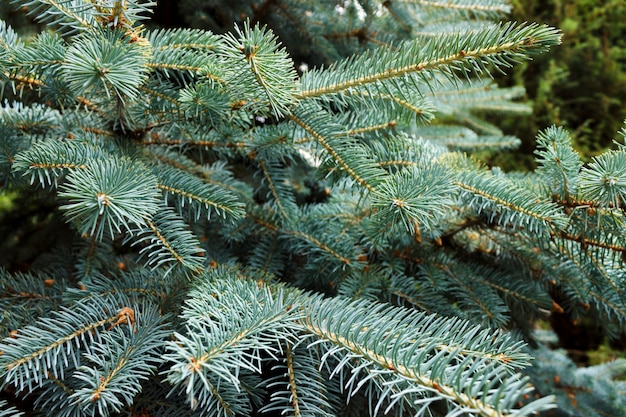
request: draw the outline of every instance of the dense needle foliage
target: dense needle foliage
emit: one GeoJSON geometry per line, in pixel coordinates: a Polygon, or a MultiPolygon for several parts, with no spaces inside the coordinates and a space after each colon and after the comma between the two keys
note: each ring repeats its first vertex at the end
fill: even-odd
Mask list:
{"type": "Polygon", "coordinates": [[[494,160],[519,169],[523,166],[534,167],[532,155],[535,146],[534,137],[537,131],[554,124],[567,128],[571,133],[574,148],[583,154],[583,159],[587,160],[612,146],[612,140],[626,117],[626,59],[626,3],[620,0],[577,0],[571,1],[549,0],[514,0],[511,19],[523,21],[529,20],[543,22],[563,30],[563,42],[561,46],[529,63],[516,67],[511,75],[500,79],[502,85],[521,83],[526,87],[528,100],[533,102],[533,114],[522,121],[515,117],[501,125],[507,132],[519,136],[523,142],[515,158],[499,155],[494,160]]]}
{"type": "Polygon", "coordinates": [[[484,111],[528,114],[529,108],[514,100],[524,94],[521,88],[500,89],[488,78],[560,43],[560,31],[542,24],[504,22],[510,7],[502,0],[304,2],[275,0],[255,5],[236,1],[230,6],[248,18],[225,33],[196,29],[148,29],[148,19],[155,4],[146,0],[23,0],[14,3],[54,29],[26,39],[0,21],[0,78],[5,99],[0,108],[0,183],[24,205],[3,215],[5,220],[20,218],[5,239],[28,254],[6,261],[0,272],[0,388],[0,415],[76,416],[405,415],[438,416],[619,415],[624,412],[623,383],[613,380],[626,366],[620,361],[579,369],[553,343],[554,333],[536,330],[536,321],[556,313],[593,321],[608,337],[619,337],[625,328],[626,302],[623,288],[626,254],[626,147],[620,144],[585,165],[574,151],[567,131],[554,126],[537,134],[536,171],[519,175],[484,166],[471,154],[514,148],[520,142],[479,117],[484,111]],[[319,62],[301,62],[301,48],[319,51],[319,62]],[[262,14],[283,22],[273,30],[258,22],[262,14]],[[291,55],[280,42],[299,45],[291,55]],[[29,232],[50,243],[35,245],[29,232]]]}

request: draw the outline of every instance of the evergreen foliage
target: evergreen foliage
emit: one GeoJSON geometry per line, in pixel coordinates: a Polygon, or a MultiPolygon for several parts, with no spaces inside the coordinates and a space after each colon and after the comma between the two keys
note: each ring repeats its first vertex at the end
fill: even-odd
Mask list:
{"type": "Polygon", "coordinates": [[[504,155],[497,155],[493,160],[495,164],[510,166],[517,168],[526,167],[534,168],[533,162],[534,138],[536,132],[554,124],[563,126],[572,132],[574,146],[586,160],[610,148],[616,131],[620,129],[626,116],[626,68],[624,64],[624,53],[626,45],[626,4],[620,0],[575,0],[571,1],[549,0],[513,0],[512,20],[541,21],[563,30],[563,45],[549,54],[543,55],[530,64],[517,67],[513,76],[499,79],[499,84],[523,83],[527,90],[527,98],[533,102],[533,114],[522,122],[516,117],[501,124],[504,130],[523,139],[520,156],[509,158],[504,155]]]}
{"type": "MultiPolygon", "coordinates": [[[[15,2],[55,28],[25,40],[3,21],[0,25],[0,79],[6,99],[0,109],[0,183],[8,189],[31,193],[28,203],[48,210],[44,229],[60,237],[50,246],[31,254],[28,267],[8,262],[0,271],[0,388],[0,415],[90,416],[383,415],[522,417],[544,412],[565,415],[620,415],[625,409],[612,378],[624,370],[621,362],[579,370],[534,331],[535,321],[557,311],[595,320],[609,336],[621,336],[626,320],[624,291],[626,162],[623,144],[583,165],[564,130],[555,126],[538,134],[537,171],[522,175],[484,167],[471,152],[512,148],[519,142],[477,116],[483,110],[528,113],[519,102],[520,88],[499,89],[486,78],[561,42],[558,30],[535,23],[497,23],[510,8],[501,0],[407,1],[322,2],[298,16],[311,22],[310,40],[325,65],[298,74],[293,58],[273,31],[253,17],[224,34],[197,29],[150,29],[145,26],[153,1],[26,0],[15,2]]],[[[264,7],[301,9],[303,2],[270,1],[264,7]]]]}

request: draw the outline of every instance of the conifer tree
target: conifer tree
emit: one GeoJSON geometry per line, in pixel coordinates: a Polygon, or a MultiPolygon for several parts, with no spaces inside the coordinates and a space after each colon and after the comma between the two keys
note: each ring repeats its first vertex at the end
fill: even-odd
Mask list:
{"type": "Polygon", "coordinates": [[[609,337],[623,333],[626,308],[624,296],[626,149],[622,144],[585,165],[571,146],[567,132],[556,126],[538,134],[537,170],[521,175],[481,165],[475,154],[511,148],[519,142],[480,117],[487,112],[527,112],[521,88],[499,89],[488,76],[560,43],[559,31],[541,24],[503,22],[510,7],[503,0],[361,1],[335,2],[268,1],[260,5],[234,1],[229,10],[246,17],[226,32],[187,28],[151,29],[148,20],[155,4],[147,0],[17,0],[15,5],[53,28],[26,40],[0,21],[0,75],[5,99],[0,108],[0,184],[48,211],[46,229],[57,236],[52,246],[33,252],[27,267],[0,268],[0,388],[0,416],[217,416],[280,415],[307,416],[394,415],[444,416],[617,415],[624,412],[623,384],[611,379],[625,369],[622,361],[577,370],[564,353],[550,349],[549,333],[535,331],[536,321],[558,311],[595,321],[609,337]],[[305,47],[320,54],[308,69],[300,65],[305,47]],[[296,45],[292,56],[281,42],[296,45]]]}

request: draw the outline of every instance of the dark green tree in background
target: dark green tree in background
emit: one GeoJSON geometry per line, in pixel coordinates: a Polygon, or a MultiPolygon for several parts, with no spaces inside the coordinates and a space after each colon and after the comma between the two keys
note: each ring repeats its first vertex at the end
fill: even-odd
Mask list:
{"type": "Polygon", "coordinates": [[[526,88],[528,98],[533,102],[533,114],[522,121],[517,117],[507,121],[503,127],[507,132],[522,138],[521,154],[517,153],[518,161],[511,161],[510,156],[501,154],[493,160],[517,167],[527,166],[534,168],[532,153],[535,144],[532,139],[537,131],[553,124],[562,125],[571,131],[574,147],[587,159],[612,147],[612,141],[626,118],[626,20],[626,3],[620,0],[602,1],[592,0],[559,1],[547,0],[513,1],[512,18],[519,21],[541,21],[563,30],[563,45],[550,53],[539,57],[529,65],[525,64],[517,68],[514,76],[501,79],[501,85],[523,84],[526,88]]]}
{"type": "Polygon", "coordinates": [[[520,87],[501,88],[489,77],[560,44],[560,31],[537,23],[504,23],[511,6],[502,0],[301,1],[230,2],[184,1],[175,9],[157,9],[158,26],[148,20],[156,4],[146,0],[23,0],[14,6],[50,26],[35,36],[20,35],[5,21],[0,22],[0,79],[5,100],[0,108],[0,182],[9,198],[0,220],[3,237],[0,276],[0,416],[230,416],[263,415],[323,416],[384,415],[521,417],[540,413],[557,416],[623,416],[625,384],[615,379],[626,367],[625,360],[578,368],[555,344],[555,332],[537,329],[537,321],[557,313],[595,322],[604,336],[622,336],[626,317],[624,286],[626,251],[626,147],[620,144],[584,164],[565,130],[551,126],[537,135],[536,171],[511,174],[482,164],[477,157],[519,146],[519,139],[506,135],[483,114],[530,114],[520,87]],[[174,28],[182,15],[193,28],[174,28]]]}

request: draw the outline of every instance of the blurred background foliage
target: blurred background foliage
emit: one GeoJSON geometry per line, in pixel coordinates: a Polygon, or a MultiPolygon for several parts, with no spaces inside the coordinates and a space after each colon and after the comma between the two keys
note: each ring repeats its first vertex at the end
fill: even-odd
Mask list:
{"type": "Polygon", "coordinates": [[[621,0],[513,0],[513,20],[543,22],[559,28],[563,31],[563,45],[535,58],[532,62],[516,67],[512,76],[500,77],[500,85],[525,85],[528,100],[532,103],[533,112],[531,117],[504,119],[500,125],[506,132],[522,139],[522,147],[515,153],[498,155],[491,163],[510,169],[534,168],[533,163],[534,137],[538,131],[553,124],[564,126],[571,132],[577,148],[587,158],[600,153],[603,149],[610,148],[618,130],[622,129],[626,113],[626,2],[621,0]]]}

